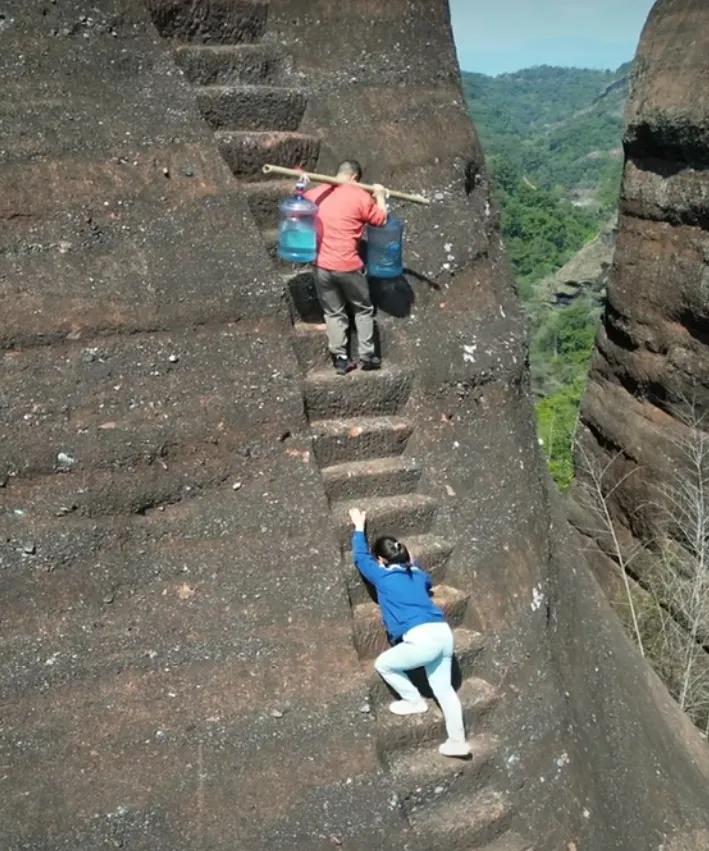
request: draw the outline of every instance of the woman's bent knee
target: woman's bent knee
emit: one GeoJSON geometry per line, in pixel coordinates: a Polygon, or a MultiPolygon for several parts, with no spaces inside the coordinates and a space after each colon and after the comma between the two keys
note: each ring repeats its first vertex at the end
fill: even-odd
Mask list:
{"type": "Polygon", "coordinates": [[[378,673],[383,674],[390,670],[384,658],[385,654],[381,654],[375,659],[374,664],[375,669],[378,673]]]}

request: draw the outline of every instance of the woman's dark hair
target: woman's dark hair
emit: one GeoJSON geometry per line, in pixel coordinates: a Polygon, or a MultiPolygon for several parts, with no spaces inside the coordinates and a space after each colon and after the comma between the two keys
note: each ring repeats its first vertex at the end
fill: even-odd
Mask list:
{"type": "Polygon", "coordinates": [[[406,546],[393,536],[381,536],[373,544],[372,551],[375,556],[382,559],[388,564],[398,564],[406,566],[407,573],[411,574],[411,559],[406,546]]]}

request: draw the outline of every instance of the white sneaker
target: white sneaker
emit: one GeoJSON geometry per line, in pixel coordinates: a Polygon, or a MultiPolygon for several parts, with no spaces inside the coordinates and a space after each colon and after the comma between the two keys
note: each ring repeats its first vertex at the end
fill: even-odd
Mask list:
{"type": "Polygon", "coordinates": [[[471,750],[468,744],[465,740],[458,740],[448,739],[440,745],[438,749],[440,754],[449,757],[466,758],[471,755],[471,750]]]}
{"type": "Polygon", "coordinates": [[[392,713],[399,715],[421,714],[426,712],[428,708],[428,705],[425,700],[421,699],[414,702],[406,700],[398,700],[391,703],[390,702],[389,709],[392,713]]]}

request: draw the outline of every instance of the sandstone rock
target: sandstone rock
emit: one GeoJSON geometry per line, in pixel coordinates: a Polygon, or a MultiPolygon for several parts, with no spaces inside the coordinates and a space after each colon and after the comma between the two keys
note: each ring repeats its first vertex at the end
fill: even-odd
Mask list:
{"type": "Polygon", "coordinates": [[[620,211],[619,233],[608,291],[608,304],[592,365],[590,382],[581,413],[583,447],[602,464],[619,451],[627,460],[618,466],[618,476],[633,473],[612,497],[614,517],[638,539],[657,536],[665,513],[659,487],[673,478],[681,461],[677,445],[688,432],[683,423],[692,407],[700,420],[709,406],[706,377],[709,372],[709,186],[705,177],[709,158],[709,94],[696,83],[709,73],[709,9],[698,0],[658,3],[650,17],[636,61],[625,142],[627,158],[620,211]]]}
{"type": "MultiPolygon", "coordinates": [[[[525,325],[502,251],[482,153],[463,101],[446,0],[331,3],[324,0],[92,0],[90,16],[102,26],[74,28],[87,4],[6,1],[0,146],[0,294],[3,379],[0,442],[9,477],[1,493],[3,777],[15,794],[0,796],[0,847],[83,851],[113,845],[156,851],[311,851],[334,835],[347,848],[466,847],[561,848],[570,835],[587,851],[657,847],[670,822],[688,833],[707,829],[709,766],[698,741],[629,645],[565,532],[536,447],[526,365],[525,325]],[[501,744],[498,756],[449,787],[437,779],[438,763],[423,759],[435,803],[435,820],[421,806],[412,822],[401,813],[421,760],[400,759],[416,741],[407,727],[379,740],[381,713],[359,713],[370,689],[354,647],[348,574],[319,467],[397,454],[421,462],[423,491],[437,503],[418,532],[402,513],[402,529],[435,541],[446,583],[466,593],[462,630],[484,633],[483,648],[474,654],[476,693],[497,695],[476,717],[501,744]],[[410,253],[404,280],[376,286],[387,361],[415,375],[400,414],[322,428],[313,446],[291,320],[320,320],[309,277],[272,264],[267,245],[284,185],[235,178],[198,109],[214,124],[278,122],[319,141],[317,169],[328,173],[344,156],[359,156],[369,177],[434,198],[431,208],[405,207],[410,253]],[[192,64],[213,74],[249,69],[250,79],[198,97],[174,62],[175,41],[211,57],[192,64]],[[55,475],[59,451],[78,460],[69,475],[55,475]],[[506,835],[508,820],[527,834],[518,840],[506,835]],[[30,564],[21,549],[29,539],[38,549],[30,564]],[[179,351],[180,368],[158,368],[179,351]],[[230,484],[253,481],[234,498],[230,484]],[[391,774],[388,757],[410,772],[391,774]]],[[[423,741],[432,746],[443,734],[433,711],[423,741]]],[[[306,354],[326,364],[324,343],[306,354]]]]}
{"type": "Polygon", "coordinates": [[[615,218],[605,225],[598,237],[583,248],[556,273],[540,283],[540,291],[552,305],[563,308],[574,303],[580,297],[585,295],[597,306],[603,305],[615,244],[617,223],[615,218]]]}
{"type": "MultiPolygon", "coordinates": [[[[681,540],[679,510],[667,490],[692,484],[691,465],[685,451],[689,442],[706,438],[706,415],[709,408],[709,228],[709,93],[702,83],[709,73],[709,7],[699,0],[665,0],[657,3],[650,17],[636,59],[625,140],[626,160],[616,249],[607,292],[607,306],[592,363],[589,386],[582,405],[577,465],[581,475],[573,493],[577,504],[583,501],[584,471],[589,462],[598,469],[608,468],[605,487],[612,494],[608,504],[626,553],[649,541],[655,552],[665,537],[681,540]],[[696,424],[698,437],[692,438],[692,423],[696,424]]],[[[633,575],[647,587],[657,575],[659,560],[648,551],[633,563],[633,575]]],[[[586,536],[604,541],[587,528],[576,510],[574,521],[586,536]]]]}

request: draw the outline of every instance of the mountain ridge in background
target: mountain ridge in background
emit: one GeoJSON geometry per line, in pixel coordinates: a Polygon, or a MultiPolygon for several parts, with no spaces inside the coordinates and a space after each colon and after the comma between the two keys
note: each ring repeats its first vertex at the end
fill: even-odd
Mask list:
{"type": "Polygon", "coordinates": [[[571,201],[584,202],[577,194],[581,190],[596,190],[596,205],[607,207],[611,201],[607,191],[609,182],[613,184],[612,205],[616,203],[622,157],[621,144],[625,106],[629,92],[632,63],[628,62],[613,71],[540,66],[494,77],[468,72],[462,74],[464,92],[472,115],[478,126],[482,143],[494,173],[502,166],[511,167],[543,189],[563,189],[571,201]]]}
{"type": "Polygon", "coordinates": [[[629,61],[613,71],[540,66],[494,77],[463,72],[463,88],[472,117],[477,126],[493,179],[494,193],[501,210],[502,233],[529,320],[531,374],[537,402],[537,423],[552,474],[561,488],[567,487],[573,476],[571,450],[581,396],[585,389],[594,336],[598,325],[607,269],[613,254],[613,222],[617,208],[623,161],[622,139],[625,108],[629,94],[632,65],[629,61]],[[564,281],[564,269],[587,268],[590,254],[599,279],[586,270],[579,280],[564,281]],[[573,290],[573,299],[550,298],[550,292],[568,289],[567,282],[573,290]]]}

